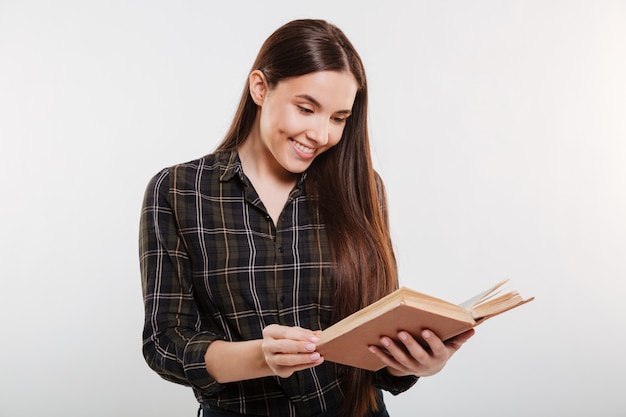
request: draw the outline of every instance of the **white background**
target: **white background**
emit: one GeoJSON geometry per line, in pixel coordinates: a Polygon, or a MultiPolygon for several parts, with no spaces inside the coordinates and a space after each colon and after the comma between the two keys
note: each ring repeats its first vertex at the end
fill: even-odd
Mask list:
{"type": "Polygon", "coordinates": [[[195,416],[196,406],[191,390],[159,379],[144,363],[141,354],[142,305],[137,255],[138,218],[144,187],[151,176],[165,166],[199,157],[213,150],[229,125],[248,70],[263,40],[279,25],[298,17],[326,18],[342,28],[360,51],[369,75],[374,160],[388,187],[394,237],[403,284],[458,303],[503,278],[511,278],[523,295],[536,296],[536,301],[479,327],[476,335],[437,376],[422,379],[411,391],[387,400],[392,416],[626,416],[626,283],[626,1],[521,0],[340,2],[246,1],[0,1],[0,194],[0,417],[47,415],[72,416],[195,416]]]}

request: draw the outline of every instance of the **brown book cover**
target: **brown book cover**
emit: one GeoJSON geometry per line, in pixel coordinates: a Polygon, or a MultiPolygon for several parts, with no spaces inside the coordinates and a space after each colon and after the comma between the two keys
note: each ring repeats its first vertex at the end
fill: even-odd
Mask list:
{"type": "Polygon", "coordinates": [[[505,289],[506,280],[458,305],[415,291],[404,286],[380,300],[345,318],[322,332],[316,349],[326,360],[374,371],[386,366],[367,348],[371,345],[380,345],[380,337],[384,335],[393,338],[402,330],[409,332],[417,338],[421,343],[425,343],[419,336],[424,329],[432,330],[441,340],[446,340],[473,328],[487,319],[533,300],[534,297],[523,299],[518,292],[505,289]]]}

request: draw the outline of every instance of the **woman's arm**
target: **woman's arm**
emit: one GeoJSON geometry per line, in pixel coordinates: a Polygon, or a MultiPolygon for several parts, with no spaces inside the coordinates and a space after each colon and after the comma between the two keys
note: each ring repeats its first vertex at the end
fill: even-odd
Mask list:
{"type": "Polygon", "coordinates": [[[316,350],[317,332],[297,327],[280,326],[274,324],[266,327],[263,331],[263,339],[239,342],[214,341],[206,351],[205,358],[207,371],[219,382],[223,383],[274,375],[282,377],[287,377],[297,371],[316,366],[322,363],[323,359],[316,350]]]}
{"type": "Polygon", "coordinates": [[[149,366],[166,380],[186,385],[191,385],[207,391],[218,391],[222,387],[207,373],[204,363],[204,355],[210,343],[216,340],[223,339],[223,335],[211,331],[202,327],[197,306],[194,299],[190,260],[184,244],[178,233],[177,224],[170,199],[170,173],[166,169],[152,178],[147,188],[142,208],[140,223],[139,252],[145,315],[143,339],[143,351],[145,359],[149,366]]]}

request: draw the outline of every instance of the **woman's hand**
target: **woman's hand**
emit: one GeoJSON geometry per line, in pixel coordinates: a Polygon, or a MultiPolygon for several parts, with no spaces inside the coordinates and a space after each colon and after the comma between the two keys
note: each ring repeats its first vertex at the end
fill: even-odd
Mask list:
{"type": "Polygon", "coordinates": [[[266,327],[263,331],[263,339],[235,342],[229,342],[221,340],[212,341],[205,354],[205,362],[208,373],[214,377],[217,382],[224,383],[251,379],[275,375],[282,377],[288,377],[296,371],[316,366],[322,363],[323,359],[316,350],[319,332],[296,327],[281,326],[275,324],[266,327]]]}
{"type": "Polygon", "coordinates": [[[398,376],[414,375],[419,376],[431,376],[442,370],[446,363],[474,333],[474,328],[444,342],[429,330],[422,331],[421,336],[427,344],[427,348],[423,347],[408,332],[400,331],[397,336],[399,343],[386,336],[381,337],[381,343],[386,351],[376,346],[369,346],[370,351],[382,359],[391,375],[398,376]]]}
{"type": "Polygon", "coordinates": [[[263,328],[263,335],[262,348],[265,360],[274,375],[285,378],[291,376],[294,372],[319,365],[323,362],[323,358],[316,350],[316,344],[319,339],[317,336],[319,332],[309,330],[298,327],[292,327],[273,324],[263,328]]]}

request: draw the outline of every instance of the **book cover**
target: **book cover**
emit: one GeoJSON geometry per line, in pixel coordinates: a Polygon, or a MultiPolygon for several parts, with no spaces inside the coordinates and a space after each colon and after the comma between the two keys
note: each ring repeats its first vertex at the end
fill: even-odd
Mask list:
{"type": "Polygon", "coordinates": [[[380,346],[380,337],[384,335],[393,338],[402,330],[409,332],[421,343],[425,343],[419,336],[424,329],[432,330],[441,340],[446,340],[472,328],[492,317],[533,300],[534,298],[523,299],[517,291],[508,291],[503,288],[508,281],[502,282],[459,305],[421,293],[403,286],[382,299],[347,317],[323,331],[320,336],[317,349],[326,360],[373,371],[380,369],[385,366],[368,348],[371,344],[380,346]]]}

